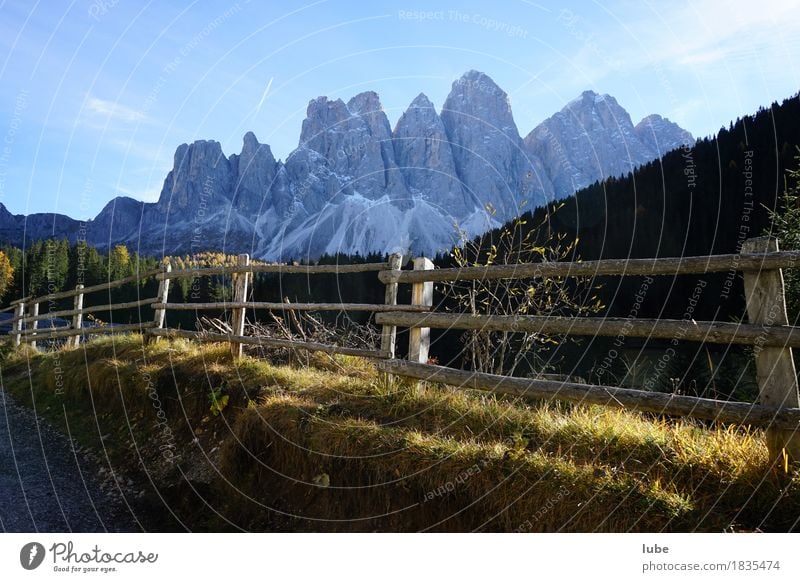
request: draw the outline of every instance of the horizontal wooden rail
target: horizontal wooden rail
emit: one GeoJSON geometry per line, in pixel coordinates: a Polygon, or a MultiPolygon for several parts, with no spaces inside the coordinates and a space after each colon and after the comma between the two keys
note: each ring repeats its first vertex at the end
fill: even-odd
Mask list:
{"type": "Polygon", "coordinates": [[[268,273],[291,274],[338,274],[383,271],[389,268],[388,263],[365,263],[363,264],[333,265],[264,265],[230,266],[174,270],[167,275],[162,272],[155,278],[160,279],[191,278],[216,275],[230,275],[238,273],[268,273]]]}
{"type": "Polygon", "coordinates": [[[297,303],[263,302],[235,302],[194,303],[157,303],[153,304],[153,309],[186,310],[228,309],[247,308],[245,309],[316,311],[356,311],[379,312],[393,311],[424,312],[430,311],[430,307],[410,305],[395,306],[382,304],[330,303],[297,303]]]}
{"type": "Polygon", "coordinates": [[[177,337],[212,342],[231,342],[252,345],[257,345],[270,348],[283,348],[334,353],[380,359],[388,358],[388,353],[377,350],[369,350],[343,347],[312,342],[304,342],[253,336],[237,336],[225,334],[173,329],[151,329],[146,332],[150,335],[164,337],[177,337]]]}
{"type": "Polygon", "coordinates": [[[800,430],[800,409],[792,408],[777,409],[756,404],[733,402],[616,387],[537,379],[518,378],[456,370],[440,366],[397,360],[386,360],[376,364],[377,368],[389,373],[432,382],[446,384],[466,389],[472,389],[543,400],[562,400],[586,404],[596,404],[645,412],[681,416],[689,416],[700,419],[731,423],[800,430]]]}
{"type": "Polygon", "coordinates": [[[143,323],[107,326],[85,327],[78,329],[71,328],[67,329],[55,328],[58,331],[47,331],[47,328],[43,328],[35,333],[22,334],[22,342],[39,341],[67,337],[74,337],[100,334],[119,333],[125,333],[143,331],[154,326],[154,322],[143,322],[143,323]]]}
{"type": "Polygon", "coordinates": [[[16,307],[16,305],[10,305],[5,308],[1,309],[0,308],[0,313],[6,313],[4,312],[14,311],[16,307]]]}
{"type": "Polygon", "coordinates": [[[379,273],[378,277],[382,283],[406,283],[486,280],[514,278],[553,277],[636,276],[668,276],[732,271],[757,271],[800,266],[800,251],[784,251],[767,253],[714,255],[709,256],[630,259],[609,259],[579,262],[553,262],[440,269],[428,271],[413,271],[387,270],[379,273]]]}
{"type": "MultiPolygon", "coordinates": [[[[84,314],[132,308],[143,306],[151,305],[157,302],[159,298],[149,298],[135,301],[113,304],[85,307],[80,310],[73,309],[50,312],[33,316],[27,316],[21,319],[25,323],[29,323],[59,317],[71,316],[79,313],[84,314]]],[[[15,322],[19,319],[15,317],[7,321],[15,322]]]]}
{"type": "Polygon", "coordinates": [[[752,345],[779,347],[800,347],[800,327],[755,325],[724,322],[614,318],[592,317],[524,316],[508,316],[434,313],[422,314],[393,312],[376,314],[376,324],[416,328],[421,327],[443,329],[524,332],[562,335],[643,337],[657,339],[675,339],[710,343],[752,345]]]}
{"type": "Polygon", "coordinates": [[[27,302],[34,298],[31,296],[27,296],[22,298],[14,300],[9,303],[9,306],[14,306],[22,302],[27,302]]]}

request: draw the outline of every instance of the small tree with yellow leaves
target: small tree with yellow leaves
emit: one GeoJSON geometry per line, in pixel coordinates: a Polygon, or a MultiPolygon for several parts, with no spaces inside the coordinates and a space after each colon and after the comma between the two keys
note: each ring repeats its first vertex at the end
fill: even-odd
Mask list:
{"type": "MultiPolygon", "coordinates": [[[[537,277],[512,279],[459,281],[444,284],[442,290],[451,304],[455,302],[460,312],[487,315],[520,316],[528,315],[561,316],[587,315],[599,312],[603,307],[595,292],[597,288],[591,281],[584,278],[537,277]]],[[[502,228],[471,240],[461,231],[461,242],[450,252],[456,267],[478,267],[504,264],[508,265],[539,262],[576,261],[575,250],[576,240],[571,240],[563,233],[553,234],[549,226],[552,213],[558,210],[560,206],[552,209],[540,224],[531,226],[526,219],[516,218],[502,228]]],[[[533,372],[545,372],[548,365],[541,356],[547,349],[559,343],[560,339],[539,333],[523,332],[471,330],[463,334],[464,362],[475,371],[506,375],[512,375],[521,366],[533,372]]]]}
{"type": "Polygon", "coordinates": [[[8,257],[5,252],[0,251],[0,299],[4,296],[13,283],[14,279],[14,270],[8,257]]]}

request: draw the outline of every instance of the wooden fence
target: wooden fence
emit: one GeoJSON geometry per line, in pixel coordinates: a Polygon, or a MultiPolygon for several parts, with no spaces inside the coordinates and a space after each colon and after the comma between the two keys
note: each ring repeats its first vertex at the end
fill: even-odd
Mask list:
{"type": "Polygon", "coordinates": [[[800,461],[800,398],[791,347],[800,347],[800,328],[788,326],[781,269],[800,266],[800,251],[780,252],[774,239],[764,237],[746,240],[742,254],[695,257],[522,264],[435,270],[429,258],[414,259],[413,270],[403,269],[401,255],[392,255],[386,263],[303,266],[250,264],[248,255],[239,255],[236,266],[175,270],[168,268],[138,274],[124,279],[35,298],[29,296],[15,301],[3,311],[14,310],[12,335],[16,345],[66,337],[69,345],[78,346],[81,338],[95,334],[140,331],[155,341],[164,336],[230,343],[233,354],[240,357],[243,344],[355,355],[377,359],[377,368],[389,374],[465,388],[549,400],[554,399],[627,408],[638,411],[765,427],[770,455],[774,462],[800,461]],[[545,379],[520,378],[457,370],[429,363],[430,328],[595,336],[628,336],[756,346],[755,360],[759,393],[758,404],[727,401],[618,387],[545,379]],[[505,316],[433,313],[433,282],[553,277],[646,276],[700,274],[735,271],[743,272],[749,323],[707,322],[586,317],[505,316]],[[371,349],[244,335],[246,309],[279,310],[348,311],[372,312],[382,329],[380,346],[371,349]],[[342,303],[281,303],[248,301],[253,273],[307,274],[333,273],[341,275],[374,271],[385,286],[384,304],[342,303]],[[171,280],[213,275],[232,275],[233,297],[230,302],[172,303],[167,301],[171,280]],[[228,334],[165,328],[167,310],[211,310],[231,311],[232,333],[228,334]],[[83,307],[84,295],[105,290],[153,276],[160,282],[156,297],[125,303],[83,307]],[[150,305],[154,319],[131,325],[85,327],[82,321],[83,314],[150,305]],[[396,359],[397,327],[409,328],[408,360],[396,359]],[[39,314],[40,304],[73,296],[73,309],[39,314]],[[40,330],[38,323],[51,317],[72,317],[69,329],[40,330]],[[398,286],[411,284],[411,305],[397,305],[398,286]]]}
{"type": "Polygon", "coordinates": [[[37,341],[66,338],[68,345],[78,346],[81,338],[89,335],[126,332],[147,330],[155,325],[148,322],[125,325],[101,326],[84,326],[83,316],[87,314],[140,307],[153,304],[159,299],[155,298],[119,303],[84,307],[84,295],[117,288],[126,284],[153,277],[162,273],[160,269],[140,273],[116,280],[87,287],[79,284],[74,289],[38,297],[27,296],[13,301],[1,312],[14,311],[14,317],[8,321],[13,326],[10,332],[16,347],[23,343],[28,343],[35,347],[37,341]],[[65,310],[49,310],[40,314],[40,305],[47,304],[49,308],[61,299],[73,298],[73,308],[65,310]],[[51,327],[55,318],[71,318],[70,326],[63,328],[51,327]],[[50,320],[51,326],[40,330],[40,323],[50,320]]]}

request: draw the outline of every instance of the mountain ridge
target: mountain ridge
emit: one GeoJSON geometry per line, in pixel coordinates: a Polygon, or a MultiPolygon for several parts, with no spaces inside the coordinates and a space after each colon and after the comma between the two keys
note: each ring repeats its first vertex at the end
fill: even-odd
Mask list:
{"type": "Polygon", "coordinates": [[[587,91],[521,138],[508,96],[487,74],[471,70],[454,82],[440,112],[423,92],[418,95],[392,128],[375,91],[361,92],[347,101],[320,96],[309,101],[297,148],[284,161],[276,160],[269,145],[260,143],[252,131],[244,134],[241,152],[226,156],[216,140],[201,140],[178,146],[157,202],[150,203],[119,196],[111,200],[94,219],[83,222],[58,214],[13,215],[0,203],[0,239],[18,245],[24,240],[57,237],[73,241],[80,237],[101,248],[124,242],[141,253],[154,255],[219,250],[231,253],[246,252],[258,258],[271,260],[314,259],[323,254],[407,251],[429,255],[451,246],[460,237],[480,234],[523,212],[564,197],[603,177],[621,175],[684,143],[695,143],[690,134],[658,114],[649,115],[634,126],[627,112],[612,97],[587,91]]]}

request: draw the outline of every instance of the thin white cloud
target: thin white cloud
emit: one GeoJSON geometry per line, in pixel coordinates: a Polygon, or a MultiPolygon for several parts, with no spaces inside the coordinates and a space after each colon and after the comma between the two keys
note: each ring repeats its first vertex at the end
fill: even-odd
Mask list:
{"type": "Polygon", "coordinates": [[[159,165],[171,160],[171,156],[165,151],[148,143],[144,139],[133,136],[129,137],[119,136],[106,136],[103,143],[124,154],[126,158],[134,158],[152,165],[154,164],[159,165]]]}
{"type": "Polygon", "coordinates": [[[86,100],[84,109],[87,113],[97,117],[103,118],[103,121],[114,121],[126,123],[134,123],[146,121],[148,118],[144,113],[135,109],[120,104],[120,103],[102,99],[89,95],[86,100]]]}
{"type": "Polygon", "coordinates": [[[269,81],[256,108],[256,115],[259,113],[267,97],[273,82],[274,78],[273,76],[269,81]]]}
{"type": "Polygon", "coordinates": [[[760,9],[754,9],[752,0],[695,0],[694,2],[661,4],[653,2],[646,3],[647,10],[634,20],[627,21],[621,16],[625,11],[617,12],[619,19],[631,35],[641,43],[639,50],[631,51],[629,47],[622,47],[629,56],[628,63],[634,62],[639,66],[646,66],[655,62],[677,66],[708,66],[727,61],[731,53],[740,53],[749,47],[757,47],[767,56],[780,48],[782,38],[791,38],[800,34],[800,22],[795,13],[797,9],[788,2],[770,3],[760,9]]]}
{"type": "Polygon", "coordinates": [[[651,87],[642,113],[657,111],[701,135],[713,133],[719,126],[774,97],[792,95],[800,85],[800,19],[794,2],[768,2],[755,7],[751,0],[693,0],[683,3],[655,0],[616,0],[603,4],[595,2],[558,19],[562,36],[570,43],[564,52],[567,66],[559,69],[549,80],[550,86],[567,95],[586,88],[613,92],[620,79],[629,80],[634,86],[646,80],[658,87],[657,92],[651,87]]]}

